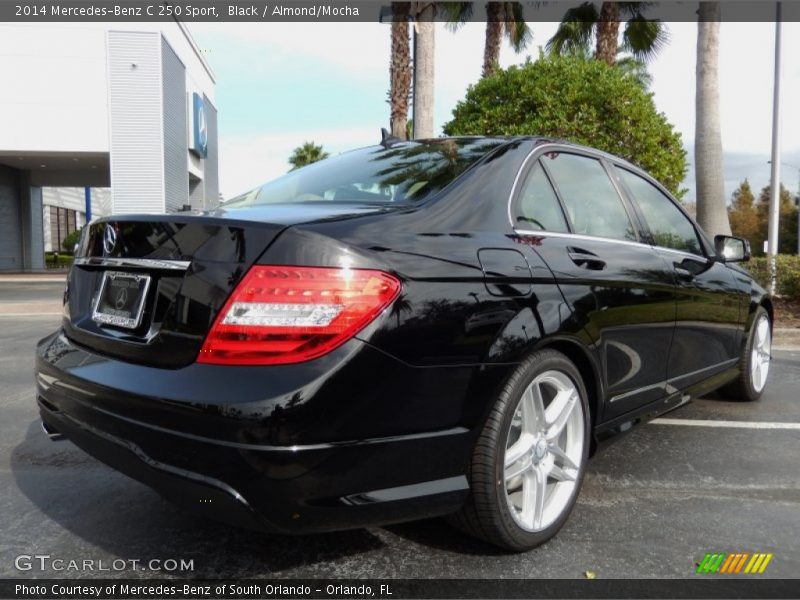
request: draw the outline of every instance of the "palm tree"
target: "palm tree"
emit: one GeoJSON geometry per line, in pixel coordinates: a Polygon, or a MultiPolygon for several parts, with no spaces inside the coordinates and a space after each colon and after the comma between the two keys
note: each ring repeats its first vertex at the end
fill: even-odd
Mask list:
{"type": "Polygon", "coordinates": [[[488,77],[495,73],[498,66],[502,39],[504,35],[516,53],[522,51],[532,39],[532,31],[525,21],[523,7],[520,2],[487,2],[485,6],[487,19],[482,77],[488,77]]]}
{"type": "Polygon", "coordinates": [[[391,44],[389,101],[390,105],[390,126],[392,135],[400,139],[407,139],[407,129],[409,102],[412,78],[411,57],[409,39],[409,2],[392,2],[391,44]]]}
{"type": "Polygon", "coordinates": [[[724,183],[719,105],[719,82],[718,73],[720,10],[720,2],[701,2],[699,7],[696,70],[696,99],[695,156],[697,219],[702,228],[712,236],[719,234],[730,235],[731,231],[724,194],[724,183]]]}
{"type": "Polygon", "coordinates": [[[325,151],[321,145],[316,145],[312,140],[294,149],[289,159],[289,163],[293,165],[291,171],[324,159],[328,157],[329,153],[325,151]]]}
{"type": "Polygon", "coordinates": [[[593,2],[586,2],[567,10],[556,32],[547,44],[548,50],[556,54],[563,54],[572,50],[590,48],[594,45],[595,58],[613,66],[620,48],[637,59],[647,61],[657,54],[668,41],[668,33],[664,24],[657,20],[649,20],[644,17],[643,12],[651,2],[603,2],[599,12],[593,2]],[[622,44],[618,46],[620,18],[625,18],[622,40],[622,44]]]}
{"type": "Polygon", "coordinates": [[[414,61],[414,89],[413,93],[414,109],[414,117],[413,132],[416,139],[434,138],[433,112],[434,104],[434,66],[435,44],[435,19],[437,7],[435,2],[415,2],[412,10],[415,21],[416,37],[414,61]]]}

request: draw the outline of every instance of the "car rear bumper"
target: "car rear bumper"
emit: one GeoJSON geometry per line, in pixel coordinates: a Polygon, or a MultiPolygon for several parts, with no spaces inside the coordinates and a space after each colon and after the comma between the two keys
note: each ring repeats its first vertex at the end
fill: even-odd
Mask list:
{"type": "MultiPolygon", "coordinates": [[[[59,433],[110,466],[146,484],[192,512],[249,528],[287,533],[327,531],[431,517],[455,511],[462,505],[469,491],[466,473],[474,438],[472,430],[452,420],[444,404],[426,417],[440,427],[403,433],[390,433],[382,419],[392,418],[380,398],[375,397],[376,411],[368,415],[357,409],[349,418],[361,418],[363,432],[372,426],[377,434],[341,440],[343,432],[355,431],[327,410],[329,400],[320,397],[278,402],[262,389],[261,415],[253,416],[256,407],[247,396],[248,386],[239,386],[234,377],[226,381],[229,391],[214,404],[206,397],[169,398],[135,393],[126,388],[131,378],[142,377],[148,368],[101,357],[76,346],[60,332],[41,341],[37,353],[37,397],[42,420],[51,433],[59,433]],[[315,439],[319,418],[328,422],[332,441],[315,439]]],[[[348,364],[384,360],[382,377],[404,377],[412,387],[420,374],[427,380],[433,373],[402,373],[410,368],[360,342],[331,358],[348,364]]],[[[358,409],[360,391],[354,389],[350,397],[337,398],[343,412],[348,413],[353,402],[358,409]]],[[[149,368],[151,378],[165,376],[176,382],[176,373],[149,368]]],[[[403,423],[407,407],[395,406],[396,422],[403,423]]],[[[314,375],[311,379],[319,396],[327,385],[314,375]]],[[[153,391],[153,381],[139,380],[139,388],[153,391]]],[[[250,379],[258,379],[260,371],[253,370],[250,379]]],[[[199,389],[187,383],[184,392],[199,389]]],[[[309,394],[309,383],[299,388],[309,394]]]]}

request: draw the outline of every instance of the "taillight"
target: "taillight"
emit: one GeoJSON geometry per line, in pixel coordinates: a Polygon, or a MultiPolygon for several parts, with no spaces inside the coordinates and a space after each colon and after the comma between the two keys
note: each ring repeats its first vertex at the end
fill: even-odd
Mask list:
{"type": "Polygon", "coordinates": [[[257,265],[252,267],[235,289],[215,320],[197,359],[200,363],[251,365],[281,364],[302,362],[324,355],[348,340],[379,315],[399,294],[401,285],[398,279],[383,271],[343,268],[264,266],[257,265]]]}

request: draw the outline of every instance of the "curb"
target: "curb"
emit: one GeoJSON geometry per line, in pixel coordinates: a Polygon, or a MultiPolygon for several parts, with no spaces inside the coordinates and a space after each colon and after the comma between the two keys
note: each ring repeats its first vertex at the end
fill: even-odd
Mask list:
{"type": "Polygon", "coordinates": [[[775,349],[789,349],[796,350],[800,349],[800,328],[775,328],[773,331],[773,337],[772,344],[775,349]]]}

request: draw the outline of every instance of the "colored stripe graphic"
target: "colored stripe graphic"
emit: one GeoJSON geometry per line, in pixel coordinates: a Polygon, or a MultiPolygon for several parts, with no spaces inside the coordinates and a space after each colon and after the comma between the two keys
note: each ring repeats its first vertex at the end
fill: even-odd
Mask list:
{"type": "Polygon", "coordinates": [[[706,553],[703,559],[697,567],[696,573],[701,574],[763,574],[773,557],[773,553],[725,553],[717,552],[715,553],[706,553]]]}
{"type": "Polygon", "coordinates": [[[697,569],[696,573],[717,573],[726,556],[726,553],[707,553],[697,569]]]}

